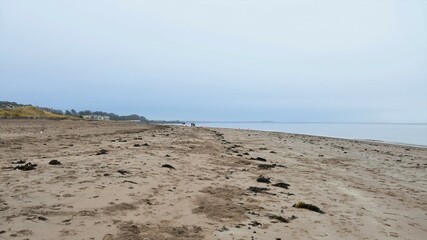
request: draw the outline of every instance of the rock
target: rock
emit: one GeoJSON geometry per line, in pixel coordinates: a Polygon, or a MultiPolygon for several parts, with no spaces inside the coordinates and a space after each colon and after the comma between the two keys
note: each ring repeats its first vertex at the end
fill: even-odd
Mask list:
{"type": "Polygon", "coordinates": [[[61,162],[57,160],[53,159],[55,160],[48,161],[50,162],[47,164],[52,165],[61,165],[61,162]]]}
{"type": "Polygon", "coordinates": [[[261,175],[261,177],[260,175],[257,179],[257,182],[268,183],[272,182],[270,180],[270,178],[265,177],[261,175]]]}
{"type": "Polygon", "coordinates": [[[143,146],[149,146],[149,144],[148,143],[144,143],[143,146]]]}
{"type": "Polygon", "coordinates": [[[140,147],[142,145],[138,144],[135,144],[132,146],[136,147],[140,147]]]}

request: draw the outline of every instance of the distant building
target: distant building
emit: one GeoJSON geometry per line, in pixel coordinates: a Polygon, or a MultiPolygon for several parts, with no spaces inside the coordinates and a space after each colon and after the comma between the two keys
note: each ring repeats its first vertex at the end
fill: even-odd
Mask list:
{"type": "Polygon", "coordinates": [[[16,108],[12,105],[6,105],[5,104],[4,109],[13,109],[16,108]]]}
{"type": "Polygon", "coordinates": [[[109,116],[95,115],[84,115],[82,116],[84,119],[93,120],[110,120],[110,117],[109,116]]]}

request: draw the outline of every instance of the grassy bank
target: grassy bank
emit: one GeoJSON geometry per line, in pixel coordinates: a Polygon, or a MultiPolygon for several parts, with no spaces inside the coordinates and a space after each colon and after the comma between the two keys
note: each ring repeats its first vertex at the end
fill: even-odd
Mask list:
{"type": "Polygon", "coordinates": [[[0,109],[0,118],[34,118],[53,119],[71,119],[76,117],[65,116],[44,111],[43,111],[31,106],[26,106],[24,107],[19,107],[11,109],[0,109]]]}

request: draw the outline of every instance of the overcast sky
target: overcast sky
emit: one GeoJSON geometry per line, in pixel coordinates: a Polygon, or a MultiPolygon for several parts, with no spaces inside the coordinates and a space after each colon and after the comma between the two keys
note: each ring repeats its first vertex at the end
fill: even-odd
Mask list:
{"type": "Polygon", "coordinates": [[[262,0],[119,0],[115,1],[101,0],[46,1],[42,0],[0,0],[0,99],[61,109],[100,110],[122,114],[140,114],[150,119],[322,121],[427,122],[427,0],[421,0],[262,0]]]}

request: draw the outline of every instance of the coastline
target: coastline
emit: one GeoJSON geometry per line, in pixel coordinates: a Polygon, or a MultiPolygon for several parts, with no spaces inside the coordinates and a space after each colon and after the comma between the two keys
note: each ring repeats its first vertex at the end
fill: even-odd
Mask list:
{"type": "Polygon", "coordinates": [[[421,148],[427,148],[427,145],[412,144],[408,143],[396,142],[380,140],[370,139],[363,139],[349,138],[336,136],[320,135],[307,134],[299,133],[284,132],[275,130],[268,130],[250,129],[236,128],[214,127],[206,126],[202,126],[203,128],[214,129],[221,129],[225,130],[229,129],[236,130],[241,130],[266,132],[277,133],[282,133],[294,135],[298,135],[310,137],[321,137],[325,138],[336,139],[354,141],[365,142],[376,143],[394,145],[410,147],[421,148]]]}
{"type": "Polygon", "coordinates": [[[136,239],[286,239],[382,239],[394,237],[401,239],[423,239],[427,234],[427,153],[427,149],[416,147],[366,141],[254,130],[174,126],[100,121],[0,120],[0,238],[11,239],[21,238],[38,239],[94,239],[113,240],[136,239]],[[325,214],[294,207],[300,201],[317,206],[325,214]],[[15,169],[19,160],[37,164],[33,170],[25,171],[15,169]],[[53,160],[59,160],[60,165],[48,164],[53,160]]]}
{"type": "Polygon", "coordinates": [[[285,132],[289,133],[310,135],[360,140],[368,140],[381,141],[389,143],[409,145],[427,146],[427,124],[423,124],[419,123],[415,124],[406,124],[402,123],[398,124],[392,123],[323,123],[288,123],[266,122],[239,122],[225,123],[222,122],[218,123],[214,123],[196,124],[199,126],[224,128],[243,129],[247,129],[278,132],[285,132]]]}

